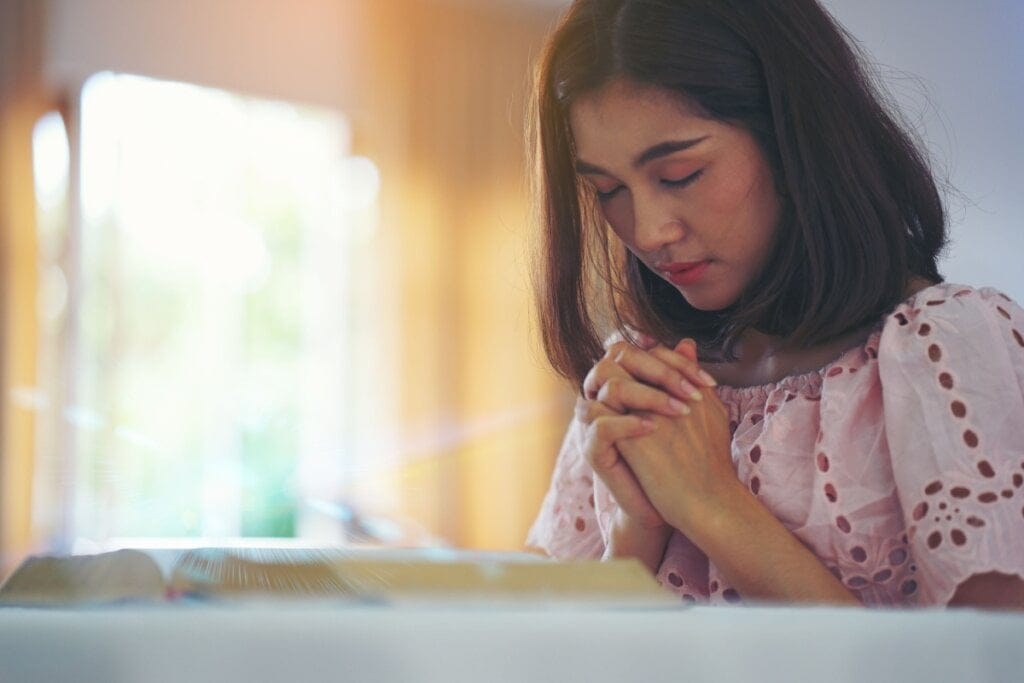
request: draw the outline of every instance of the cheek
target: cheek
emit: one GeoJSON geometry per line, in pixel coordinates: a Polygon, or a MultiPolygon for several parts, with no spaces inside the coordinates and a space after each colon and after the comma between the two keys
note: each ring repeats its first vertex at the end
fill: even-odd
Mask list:
{"type": "Polygon", "coordinates": [[[632,245],[632,225],[633,221],[632,208],[629,201],[625,197],[620,197],[606,203],[601,209],[601,214],[618,237],[628,245],[632,245]]]}
{"type": "Polygon", "coordinates": [[[743,211],[755,198],[757,194],[757,179],[749,170],[741,165],[734,165],[728,168],[722,169],[706,195],[707,209],[721,214],[743,211]]]}
{"type": "Polygon", "coordinates": [[[702,208],[708,216],[717,216],[720,221],[720,237],[727,238],[740,234],[747,241],[762,242],[769,238],[778,219],[779,205],[770,174],[759,173],[753,169],[741,167],[723,174],[714,186],[709,188],[702,208]]]}

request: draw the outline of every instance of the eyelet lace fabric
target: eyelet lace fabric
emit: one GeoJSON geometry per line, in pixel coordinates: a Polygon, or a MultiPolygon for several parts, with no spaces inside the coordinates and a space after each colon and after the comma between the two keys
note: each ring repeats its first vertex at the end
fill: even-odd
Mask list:
{"type": "MultiPolygon", "coordinates": [[[[821,369],[757,387],[718,387],[719,396],[728,408],[732,433],[731,454],[739,480],[866,605],[946,605],[960,583],[975,574],[993,571],[1024,576],[1024,310],[999,291],[946,283],[923,289],[885,317],[863,345],[851,349],[821,369]]],[[[582,424],[571,423],[555,466],[550,488],[527,542],[559,559],[602,557],[615,502],[581,456],[582,424]]],[[[693,543],[677,531],[670,539],[657,579],[684,601],[718,604],[741,602],[741,596],[693,543]]]]}

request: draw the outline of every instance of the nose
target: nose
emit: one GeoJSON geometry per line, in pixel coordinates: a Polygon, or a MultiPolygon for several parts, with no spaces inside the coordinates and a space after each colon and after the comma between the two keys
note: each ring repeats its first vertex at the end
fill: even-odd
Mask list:
{"type": "Polygon", "coordinates": [[[635,202],[633,227],[635,247],[639,250],[646,253],[653,253],[668,245],[680,240],[686,235],[687,229],[685,224],[681,217],[677,216],[665,202],[660,202],[654,199],[635,202]]]}

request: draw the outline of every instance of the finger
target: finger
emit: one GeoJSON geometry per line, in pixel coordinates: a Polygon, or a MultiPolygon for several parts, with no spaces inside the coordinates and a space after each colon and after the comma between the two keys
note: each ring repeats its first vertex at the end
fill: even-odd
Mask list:
{"type": "MultiPolygon", "coordinates": [[[[691,338],[684,338],[678,342],[674,349],[675,352],[693,362],[695,365],[698,364],[698,354],[696,342],[691,338]]],[[[710,374],[705,371],[700,371],[697,377],[704,386],[711,387],[717,386],[717,381],[710,374]]]]}
{"type": "Polygon", "coordinates": [[[681,339],[674,348],[674,351],[686,357],[693,362],[697,362],[697,349],[695,341],[690,338],[681,339]]]}
{"type": "Polygon", "coordinates": [[[621,457],[611,468],[604,470],[593,470],[607,489],[621,510],[631,518],[652,526],[664,523],[664,519],[652,503],[633,472],[621,457]]]}
{"type": "Polygon", "coordinates": [[[577,400],[574,411],[577,419],[581,422],[588,425],[592,423],[599,417],[620,415],[605,404],[597,400],[581,399],[577,400]]]}
{"type": "Polygon", "coordinates": [[[586,431],[584,454],[594,473],[603,483],[622,510],[635,519],[663,521],[630,468],[622,458],[616,445],[616,441],[643,436],[656,429],[654,421],[634,415],[623,416],[613,413],[598,401],[589,401],[590,409],[596,412],[608,411],[591,422],[586,431]]]}
{"type": "Polygon", "coordinates": [[[609,356],[633,378],[647,384],[659,387],[685,401],[701,400],[702,394],[696,387],[704,384],[699,378],[700,368],[679,354],[663,346],[658,346],[648,352],[634,347],[623,347],[613,346],[609,351],[609,356]]]}
{"type": "Polygon", "coordinates": [[[584,453],[587,460],[595,470],[607,471],[612,469],[621,458],[614,444],[620,440],[642,436],[650,433],[655,427],[653,420],[633,415],[613,415],[600,416],[588,425],[584,453]]]}
{"type": "Polygon", "coordinates": [[[587,399],[594,400],[602,387],[610,378],[615,377],[625,378],[629,377],[629,373],[620,365],[616,362],[610,354],[606,352],[606,355],[593,366],[584,379],[583,386],[583,394],[587,399]]]}
{"type": "Polygon", "coordinates": [[[691,410],[684,402],[654,387],[639,382],[631,378],[612,377],[602,386],[596,400],[617,413],[634,413],[641,411],[661,414],[670,417],[690,414],[691,410]]]}
{"type": "Polygon", "coordinates": [[[664,349],[664,347],[656,347],[650,351],[624,344],[616,344],[608,349],[606,356],[631,378],[650,385],[659,387],[681,399],[688,400],[696,400],[697,393],[694,386],[683,378],[673,365],[680,362],[663,354],[660,358],[656,353],[657,349],[664,349]]]}
{"type": "MultiPolygon", "coordinates": [[[[654,349],[649,352],[663,362],[671,366],[685,378],[690,384],[696,388],[714,387],[718,384],[711,375],[701,368],[695,359],[688,356],[686,351],[680,353],[662,346],[654,349]]],[[[690,345],[681,343],[685,350],[690,345]]]]}
{"type": "Polygon", "coordinates": [[[673,369],[678,375],[678,381],[688,400],[702,400],[702,392],[698,389],[705,384],[700,375],[700,368],[685,356],[661,346],[651,350],[652,355],[673,369]]]}

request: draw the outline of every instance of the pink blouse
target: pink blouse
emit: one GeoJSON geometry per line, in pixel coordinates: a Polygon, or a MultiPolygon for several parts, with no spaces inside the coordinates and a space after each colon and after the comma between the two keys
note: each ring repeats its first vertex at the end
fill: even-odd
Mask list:
{"type": "MultiPolygon", "coordinates": [[[[739,480],[866,605],[946,605],[959,584],[974,574],[992,571],[1024,575],[1024,310],[998,291],[946,283],[926,288],[898,306],[859,347],[853,348],[820,370],[757,387],[720,387],[717,392],[729,411],[732,432],[731,455],[739,480]]],[[[616,503],[581,456],[582,424],[572,421],[556,463],[551,485],[527,542],[556,558],[601,558],[616,503]]],[[[670,539],[656,578],[684,600],[717,604],[742,600],[700,549],[678,531],[670,539]]]]}

